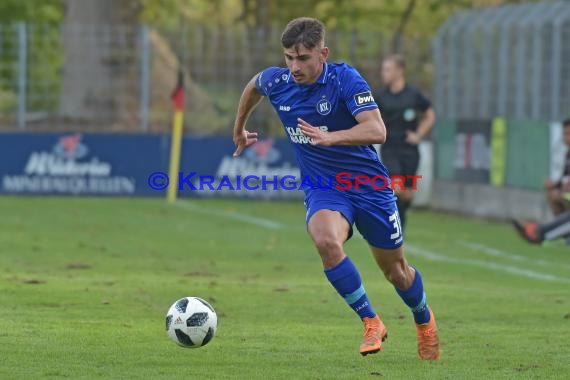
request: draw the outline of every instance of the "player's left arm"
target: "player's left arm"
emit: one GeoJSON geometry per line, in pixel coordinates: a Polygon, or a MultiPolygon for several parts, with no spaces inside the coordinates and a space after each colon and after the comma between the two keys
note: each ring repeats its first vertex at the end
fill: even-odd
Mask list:
{"type": "Polygon", "coordinates": [[[375,109],[361,111],[355,117],[357,124],[351,128],[344,130],[330,132],[322,130],[313,126],[302,119],[298,118],[298,126],[306,136],[311,137],[311,145],[321,145],[325,146],[340,145],[360,145],[383,144],[386,139],[386,129],[379,111],[376,107],[375,109]]]}
{"type": "Polygon", "coordinates": [[[417,130],[414,132],[408,130],[406,139],[408,143],[416,145],[418,144],[428,135],[435,125],[436,115],[431,103],[422,93],[418,91],[417,98],[417,106],[423,113],[420,120],[417,130]]]}
{"type": "Polygon", "coordinates": [[[433,107],[429,107],[423,114],[419,124],[416,132],[408,131],[407,139],[409,143],[418,144],[427,136],[432,129],[435,123],[436,117],[433,107]]]}

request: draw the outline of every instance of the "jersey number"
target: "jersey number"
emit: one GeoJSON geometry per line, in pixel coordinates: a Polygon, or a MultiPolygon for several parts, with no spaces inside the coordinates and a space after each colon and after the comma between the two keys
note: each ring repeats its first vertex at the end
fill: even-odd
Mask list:
{"type": "Polygon", "coordinates": [[[393,223],[392,224],[394,228],[395,232],[390,235],[391,240],[400,240],[402,236],[401,225],[400,219],[399,216],[397,209],[391,216],[390,214],[389,221],[393,223]]]}

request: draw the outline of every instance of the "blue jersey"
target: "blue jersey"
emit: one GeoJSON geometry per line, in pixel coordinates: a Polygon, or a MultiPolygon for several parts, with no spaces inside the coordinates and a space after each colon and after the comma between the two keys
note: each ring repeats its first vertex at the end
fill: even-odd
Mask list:
{"type": "Polygon", "coordinates": [[[378,108],[368,85],[356,69],[346,64],[325,63],[321,75],[315,83],[308,85],[295,83],[288,68],[273,67],[267,68],[258,75],[255,85],[261,94],[267,97],[277,112],[291,141],[294,145],[299,166],[303,177],[309,177],[312,183],[319,187],[318,181],[324,186],[328,186],[332,179],[333,187],[353,193],[379,192],[380,201],[393,201],[393,192],[390,187],[387,169],[381,162],[376,150],[372,145],[358,146],[314,146],[297,126],[297,117],[302,119],[314,126],[330,132],[349,129],[358,124],[355,118],[358,113],[378,108]],[[375,181],[375,187],[369,184],[360,185],[358,191],[355,186],[348,186],[346,180],[350,180],[354,184],[355,176],[380,177],[384,178],[375,181]],[[350,175],[341,174],[342,181],[337,180],[339,173],[349,173],[350,175]],[[378,190],[386,184],[384,190],[378,190]]]}

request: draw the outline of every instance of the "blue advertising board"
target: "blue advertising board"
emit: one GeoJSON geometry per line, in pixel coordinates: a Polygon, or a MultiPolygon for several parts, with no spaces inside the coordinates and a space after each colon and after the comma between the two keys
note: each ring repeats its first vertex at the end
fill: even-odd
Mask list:
{"type": "Polygon", "coordinates": [[[181,181],[179,187],[179,196],[218,197],[236,197],[276,199],[302,198],[302,191],[292,189],[294,180],[300,181],[300,175],[294,151],[289,141],[285,139],[271,139],[260,141],[244,151],[239,157],[233,157],[235,146],[230,138],[185,139],[183,143],[180,170],[186,178],[192,173],[191,181],[193,188],[181,181]],[[290,181],[282,181],[285,177],[289,177],[290,181]]]}
{"type": "MultiPolygon", "coordinates": [[[[0,194],[74,195],[165,196],[165,188],[158,190],[150,186],[149,176],[158,172],[167,174],[170,154],[170,135],[86,134],[50,134],[6,133],[0,135],[0,194]]],[[[293,198],[302,197],[302,192],[287,190],[278,185],[261,183],[261,178],[280,178],[284,176],[300,177],[293,149],[286,139],[260,141],[248,149],[239,158],[232,157],[235,147],[230,137],[183,138],[180,168],[181,181],[178,192],[180,197],[204,197],[293,198]],[[240,179],[247,176],[259,178],[249,182],[249,188],[240,186],[240,179]],[[226,186],[219,186],[224,180],[226,186]]]]}
{"type": "Polygon", "coordinates": [[[145,185],[149,171],[164,170],[168,164],[168,137],[147,136],[86,134],[1,134],[0,139],[0,189],[1,193],[20,194],[89,195],[155,195],[154,191],[145,185]]]}

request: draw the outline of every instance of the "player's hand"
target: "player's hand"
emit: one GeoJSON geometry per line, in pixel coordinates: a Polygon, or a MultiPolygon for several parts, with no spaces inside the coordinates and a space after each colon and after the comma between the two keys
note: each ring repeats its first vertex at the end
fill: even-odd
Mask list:
{"type": "Polygon", "coordinates": [[[406,131],[407,135],[406,138],[406,142],[413,145],[417,145],[420,143],[421,139],[419,135],[415,132],[409,131],[410,130],[406,131]]]}
{"type": "Polygon", "coordinates": [[[317,145],[328,146],[332,145],[332,139],[329,132],[324,131],[317,127],[313,127],[313,126],[302,119],[298,117],[298,129],[299,127],[305,136],[310,137],[312,145],[317,145]]]}
{"type": "Polygon", "coordinates": [[[236,150],[233,155],[233,157],[237,157],[242,153],[245,148],[250,146],[258,141],[258,132],[248,132],[247,130],[243,130],[242,133],[234,134],[233,141],[236,146],[236,150]]]}
{"type": "Polygon", "coordinates": [[[556,187],[554,183],[550,178],[546,178],[544,182],[544,187],[546,190],[550,190],[556,187]]]}

